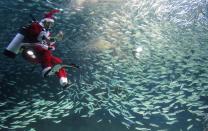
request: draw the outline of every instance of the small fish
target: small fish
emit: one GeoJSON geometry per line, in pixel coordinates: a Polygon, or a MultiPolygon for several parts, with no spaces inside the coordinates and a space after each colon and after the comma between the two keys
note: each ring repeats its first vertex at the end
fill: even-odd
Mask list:
{"type": "Polygon", "coordinates": [[[124,124],[129,130],[130,125],[128,123],[122,122],[123,126],[124,124]]]}
{"type": "Polygon", "coordinates": [[[203,110],[201,109],[208,109],[208,105],[204,105],[206,106],[202,106],[197,109],[203,110]]]}
{"type": "Polygon", "coordinates": [[[60,124],[61,120],[54,120],[53,122],[58,124],[59,122],[60,124]]]}
{"type": "Polygon", "coordinates": [[[139,131],[151,131],[151,129],[143,128],[136,127],[135,129],[139,131]]]}
{"type": "Polygon", "coordinates": [[[97,123],[101,122],[103,119],[101,119],[97,121],[97,123]]]}
{"type": "Polygon", "coordinates": [[[112,113],[110,109],[108,111],[111,116],[115,117],[116,116],[112,113]]]}
{"type": "Polygon", "coordinates": [[[192,120],[193,119],[187,119],[188,122],[192,120]]]}
{"type": "Polygon", "coordinates": [[[83,115],[80,117],[88,117],[88,115],[83,115]]]}
{"type": "Polygon", "coordinates": [[[155,124],[151,123],[149,124],[153,127],[158,127],[160,126],[155,124]]]}
{"type": "Polygon", "coordinates": [[[189,130],[194,126],[192,125],[191,125],[187,127],[187,130],[189,130]]]}
{"type": "Polygon", "coordinates": [[[136,121],[136,124],[140,125],[144,125],[144,124],[138,121],[136,121]]]}

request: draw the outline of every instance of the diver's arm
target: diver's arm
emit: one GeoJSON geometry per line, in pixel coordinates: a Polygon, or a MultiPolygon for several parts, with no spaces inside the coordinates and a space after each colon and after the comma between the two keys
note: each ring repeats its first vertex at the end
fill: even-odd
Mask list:
{"type": "Polygon", "coordinates": [[[50,42],[50,44],[48,46],[48,50],[50,50],[54,51],[55,49],[55,42],[50,42]]]}
{"type": "Polygon", "coordinates": [[[50,40],[54,42],[56,41],[60,41],[63,40],[63,35],[64,35],[62,31],[59,31],[59,32],[56,36],[52,37],[50,37],[50,40]]]}
{"type": "Polygon", "coordinates": [[[54,51],[55,49],[55,45],[56,41],[59,41],[63,39],[63,32],[61,31],[54,37],[48,37],[47,41],[46,41],[48,46],[48,50],[50,50],[54,51]]]}

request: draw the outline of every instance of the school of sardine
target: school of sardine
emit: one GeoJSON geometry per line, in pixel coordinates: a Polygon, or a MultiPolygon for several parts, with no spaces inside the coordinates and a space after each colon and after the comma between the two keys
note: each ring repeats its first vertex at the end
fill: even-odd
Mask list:
{"type": "MultiPolygon", "coordinates": [[[[63,42],[57,44],[57,54],[68,64],[73,61],[79,65],[81,69],[68,69],[69,73],[69,79],[74,83],[69,89],[63,90],[59,87],[58,82],[55,77],[44,80],[40,77],[41,68],[36,65],[34,67],[19,57],[14,62],[10,60],[2,62],[6,66],[0,68],[0,93],[1,97],[0,106],[0,129],[23,129],[32,123],[46,119],[52,120],[54,124],[58,124],[62,122],[62,118],[77,114],[81,117],[87,119],[101,112],[108,117],[97,119],[97,125],[107,120],[110,124],[116,120],[121,120],[120,122],[127,130],[150,131],[170,131],[175,129],[180,130],[194,131],[200,129],[206,128],[208,117],[208,105],[207,101],[208,93],[208,59],[207,55],[208,47],[208,12],[207,8],[208,4],[206,0],[125,0],[108,0],[104,1],[100,0],[73,0],[69,4],[68,1],[57,1],[57,5],[48,0],[46,7],[50,8],[59,5],[63,10],[62,14],[57,19],[56,26],[57,30],[61,29],[66,33],[63,42]]],[[[38,8],[42,4],[40,0],[33,0],[38,8]]],[[[25,6],[26,10],[34,5],[28,2],[25,6]]],[[[24,0],[18,0],[16,4],[24,2],[24,0]]],[[[32,127],[29,131],[36,131],[32,127]]],[[[9,7],[2,9],[9,10],[9,7]]],[[[6,38],[9,42],[9,37],[6,38]]],[[[3,61],[1,56],[0,60],[3,61]]]]}

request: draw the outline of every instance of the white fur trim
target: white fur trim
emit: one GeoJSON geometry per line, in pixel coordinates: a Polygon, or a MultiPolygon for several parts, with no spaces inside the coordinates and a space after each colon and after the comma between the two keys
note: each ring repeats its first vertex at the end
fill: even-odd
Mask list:
{"type": "Polygon", "coordinates": [[[48,22],[54,22],[54,20],[50,18],[45,18],[40,21],[43,22],[45,21],[48,22]]]}
{"type": "Polygon", "coordinates": [[[49,46],[45,44],[41,44],[41,47],[46,50],[48,50],[48,48],[49,46]]]}
{"type": "Polygon", "coordinates": [[[50,71],[51,67],[47,67],[43,69],[42,72],[42,76],[43,78],[45,74],[49,69],[50,71]]]}
{"type": "Polygon", "coordinates": [[[68,84],[68,79],[65,77],[61,77],[60,80],[60,85],[62,86],[66,86],[64,85],[68,84]]]}
{"type": "Polygon", "coordinates": [[[21,46],[22,40],[23,42],[24,36],[22,34],[18,33],[13,39],[10,43],[6,49],[16,54],[18,54],[19,50],[21,46]]]}
{"type": "Polygon", "coordinates": [[[42,27],[44,27],[44,23],[43,25],[44,19],[42,19],[39,23],[42,27]]]}

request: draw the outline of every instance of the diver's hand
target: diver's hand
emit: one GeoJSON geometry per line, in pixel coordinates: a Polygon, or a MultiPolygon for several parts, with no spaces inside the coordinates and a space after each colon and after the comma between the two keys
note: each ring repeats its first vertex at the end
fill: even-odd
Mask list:
{"type": "Polygon", "coordinates": [[[64,33],[62,31],[58,31],[60,32],[55,36],[57,37],[55,37],[57,41],[59,41],[63,40],[64,33]]]}
{"type": "Polygon", "coordinates": [[[54,51],[55,49],[55,47],[53,46],[48,46],[48,50],[50,50],[54,51]]]}

